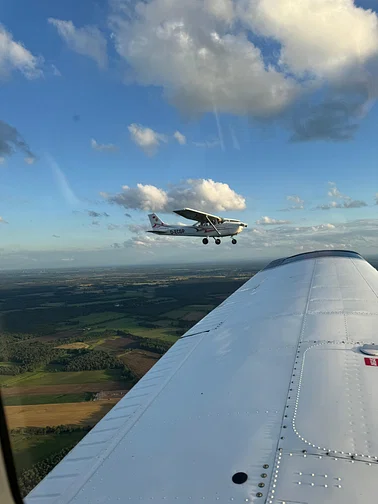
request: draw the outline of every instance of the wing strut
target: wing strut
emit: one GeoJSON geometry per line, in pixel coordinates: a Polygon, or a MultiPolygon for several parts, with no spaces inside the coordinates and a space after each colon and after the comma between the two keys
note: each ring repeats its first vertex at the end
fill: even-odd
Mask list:
{"type": "Polygon", "coordinates": [[[219,231],[218,231],[216,227],[207,215],[206,214],[206,219],[214,229],[217,233],[220,237],[221,235],[219,231]]]}

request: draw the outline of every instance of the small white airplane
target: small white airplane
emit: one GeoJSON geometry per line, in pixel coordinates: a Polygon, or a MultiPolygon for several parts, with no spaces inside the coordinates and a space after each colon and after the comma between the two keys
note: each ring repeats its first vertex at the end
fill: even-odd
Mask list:
{"type": "Polygon", "coordinates": [[[248,225],[236,219],[224,218],[189,208],[173,211],[177,214],[187,219],[197,222],[192,225],[167,225],[154,213],[148,215],[153,229],[146,232],[162,235],[183,236],[192,236],[205,237],[201,240],[205,245],[209,243],[208,237],[214,238],[215,244],[219,245],[222,242],[220,238],[230,236],[232,239],[232,244],[238,243],[234,236],[240,233],[248,225]]]}

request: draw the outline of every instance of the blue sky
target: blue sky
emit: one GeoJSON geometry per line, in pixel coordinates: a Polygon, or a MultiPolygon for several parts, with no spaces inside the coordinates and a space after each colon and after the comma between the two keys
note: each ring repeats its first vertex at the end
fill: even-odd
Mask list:
{"type": "Polygon", "coordinates": [[[272,0],[197,0],[153,0],[143,5],[121,0],[62,2],[16,0],[0,7],[0,84],[1,88],[0,147],[0,255],[2,268],[129,264],[275,257],[318,248],[350,248],[371,255],[378,245],[376,194],[378,190],[377,158],[378,32],[373,2],[338,1],[339,11],[332,0],[304,0],[293,16],[289,0],[283,0],[277,10],[272,0]],[[249,224],[236,246],[206,247],[190,239],[165,239],[145,234],[150,209],[177,223],[171,209],[185,205],[241,219],[249,224]]]}

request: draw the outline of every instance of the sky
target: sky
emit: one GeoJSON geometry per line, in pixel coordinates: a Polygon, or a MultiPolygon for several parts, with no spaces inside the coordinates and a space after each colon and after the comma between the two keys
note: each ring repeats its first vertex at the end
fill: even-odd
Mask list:
{"type": "Polygon", "coordinates": [[[364,255],[375,255],[378,244],[378,106],[378,7],[376,1],[328,0],[153,0],[144,3],[130,0],[67,0],[63,2],[15,0],[0,5],[0,269],[93,266],[268,259],[319,249],[353,249],[364,255]],[[164,237],[149,234],[148,212],[154,211],[168,223],[184,222],[171,210],[189,207],[249,223],[234,246],[227,237],[220,246],[187,237],[164,237]]]}

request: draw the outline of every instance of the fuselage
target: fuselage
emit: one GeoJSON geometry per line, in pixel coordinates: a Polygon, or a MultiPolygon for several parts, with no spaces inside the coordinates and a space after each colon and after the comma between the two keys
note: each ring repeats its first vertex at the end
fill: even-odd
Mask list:
{"type": "Polygon", "coordinates": [[[216,229],[209,223],[197,224],[192,226],[178,225],[156,225],[155,223],[154,229],[148,231],[148,232],[161,235],[184,236],[210,237],[231,236],[239,234],[246,226],[244,223],[238,222],[228,222],[226,221],[216,225],[216,229]]]}

